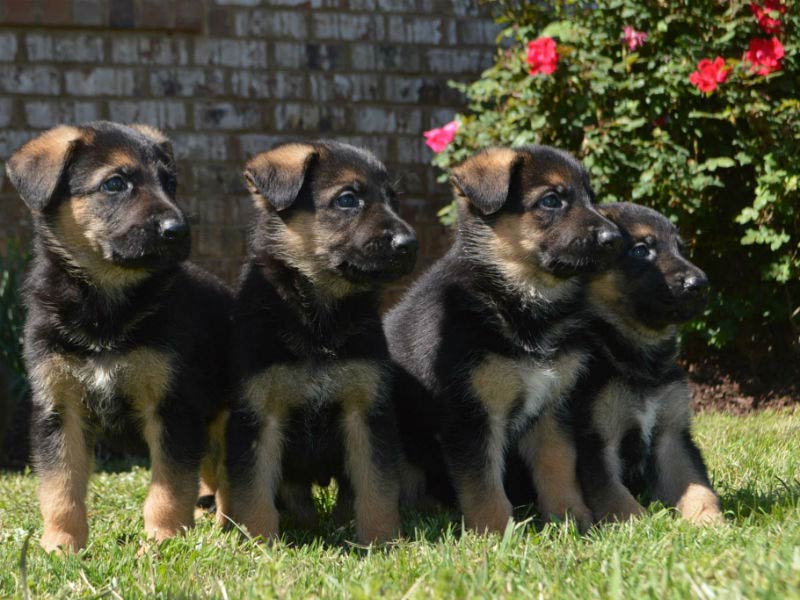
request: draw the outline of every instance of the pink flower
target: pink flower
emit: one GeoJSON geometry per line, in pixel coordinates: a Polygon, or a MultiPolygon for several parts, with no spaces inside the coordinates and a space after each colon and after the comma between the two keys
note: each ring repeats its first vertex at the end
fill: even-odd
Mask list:
{"type": "Polygon", "coordinates": [[[782,68],[780,63],[785,54],[784,47],[775,36],[770,39],[758,38],[751,39],[749,47],[743,58],[751,64],[751,71],[755,71],[760,75],[767,75],[773,72],[778,71],[782,68]]]}
{"type": "Polygon", "coordinates": [[[552,74],[557,69],[558,55],[556,49],[556,43],[552,38],[546,37],[541,37],[536,40],[529,42],[527,49],[527,61],[530,67],[529,71],[530,75],[545,74],[552,74]]]}
{"type": "Polygon", "coordinates": [[[728,78],[730,71],[725,65],[724,59],[718,56],[712,61],[708,59],[703,59],[698,63],[696,71],[690,74],[689,81],[694,85],[702,92],[709,93],[716,89],[717,85],[723,82],[728,78]]]}
{"type": "Polygon", "coordinates": [[[759,26],[765,33],[772,34],[780,33],[782,25],[779,18],[774,18],[771,15],[777,14],[779,16],[786,13],[787,7],[779,0],[764,0],[762,5],[752,2],[750,4],[750,8],[757,21],[759,26]]]}
{"type": "Polygon", "coordinates": [[[426,139],[426,144],[436,153],[443,151],[453,140],[459,127],[458,121],[453,120],[442,127],[423,132],[426,139]]]}
{"type": "Polygon", "coordinates": [[[643,45],[648,36],[646,32],[637,31],[632,27],[626,25],[623,29],[623,37],[630,50],[634,50],[643,45]]]}

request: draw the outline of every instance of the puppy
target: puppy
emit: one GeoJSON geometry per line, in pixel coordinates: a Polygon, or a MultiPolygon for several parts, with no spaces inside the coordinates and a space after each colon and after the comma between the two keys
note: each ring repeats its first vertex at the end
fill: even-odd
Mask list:
{"type": "MultiPolygon", "coordinates": [[[[586,170],[570,155],[546,146],[528,146],[517,149],[494,148],[481,152],[454,169],[452,175],[458,209],[457,238],[449,253],[420,278],[384,322],[392,358],[405,373],[394,394],[403,444],[410,464],[406,488],[414,482],[432,495],[444,494],[442,479],[452,483],[467,526],[479,531],[503,531],[513,511],[502,486],[506,450],[516,445],[531,466],[536,450],[531,441],[531,423],[545,408],[569,391],[583,368],[586,353],[581,312],[583,297],[582,275],[601,269],[616,256],[621,240],[617,227],[598,213],[586,170]]],[[[590,517],[578,494],[570,507],[545,507],[546,512],[561,513],[569,508],[583,519],[590,517]]]]}
{"type": "Polygon", "coordinates": [[[188,221],[175,203],[176,173],[171,143],[159,132],[146,126],[96,122],[79,126],[59,126],[26,143],[6,164],[9,178],[31,211],[34,231],[34,254],[23,292],[28,312],[24,335],[25,358],[32,389],[34,410],[31,440],[35,465],[41,479],[39,495],[44,522],[43,548],[76,551],[86,545],[88,533],[85,498],[93,461],[93,438],[98,429],[113,434],[135,423],[148,445],[152,464],[152,481],[143,511],[147,536],[160,541],[191,525],[198,492],[198,468],[206,446],[206,427],[222,406],[226,358],[220,343],[227,338],[227,316],[232,298],[220,281],[185,261],[190,250],[188,221]]]}
{"type": "MultiPolygon", "coordinates": [[[[552,454],[561,453],[561,464],[576,461],[578,481],[561,488],[564,494],[582,493],[596,520],[623,520],[645,511],[633,495],[643,493],[669,506],[676,506],[684,517],[697,523],[721,520],[720,503],[710,483],[700,450],[692,440],[690,398],[685,375],[676,363],[677,350],[676,325],[698,315],[704,304],[708,282],[704,273],[684,257],[684,246],[673,224],[654,210],[628,203],[602,205],[601,212],[617,224],[624,234],[624,253],[610,270],[592,280],[588,300],[595,346],[583,377],[561,409],[545,417],[548,424],[544,434],[552,454]]],[[[539,456],[540,481],[550,479],[546,456],[539,456]]]]}
{"type": "Polygon", "coordinates": [[[249,244],[250,256],[242,275],[235,303],[233,322],[233,358],[239,392],[227,428],[226,462],[228,481],[220,494],[220,522],[229,519],[246,527],[252,535],[271,537],[279,533],[276,494],[308,521],[316,514],[309,494],[312,483],[326,484],[333,476],[338,480],[340,505],[353,499],[358,540],[365,542],[389,540],[399,529],[398,504],[400,445],[390,398],[392,371],[378,310],[381,284],[411,272],[415,261],[417,242],[413,231],[396,213],[396,196],[383,165],[370,152],[333,141],[285,144],[253,157],[243,173],[259,214],[249,244]]]}

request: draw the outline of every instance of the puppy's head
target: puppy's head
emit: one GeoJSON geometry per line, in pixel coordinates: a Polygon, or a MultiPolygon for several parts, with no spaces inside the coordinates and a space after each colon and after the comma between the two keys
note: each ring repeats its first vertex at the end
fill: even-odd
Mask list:
{"type": "Polygon", "coordinates": [[[176,172],[171,143],[159,131],[144,125],[126,126],[109,122],[94,122],[79,126],[59,126],[28,142],[9,159],[6,167],[11,181],[33,214],[37,232],[48,246],[66,258],[71,265],[102,279],[125,279],[127,275],[146,272],[172,265],[188,257],[190,246],[189,229],[185,216],[175,203],[176,172]]]}
{"type": "Polygon", "coordinates": [[[655,330],[690,320],[701,312],[707,298],[708,280],[704,272],[684,257],[684,245],[675,226],[666,218],[652,209],[629,203],[602,205],[600,211],[617,224],[622,232],[624,242],[622,255],[608,272],[596,278],[590,285],[590,300],[616,312],[625,312],[622,316],[655,330]]]}
{"type": "Polygon", "coordinates": [[[567,153],[545,146],[527,146],[516,149],[491,148],[472,157],[453,170],[452,177],[459,209],[459,233],[474,255],[482,254],[512,277],[523,282],[554,283],[606,268],[619,252],[621,237],[617,227],[597,211],[594,196],[587,173],[580,163],[567,153]]]}
{"type": "Polygon", "coordinates": [[[263,235],[265,250],[301,271],[318,285],[329,285],[345,290],[353,285],[362,286],[392,280],[410,272],[415,264],[417,243],[413,229],[399,217],[396,211],[396,194],[390,183],[384,166],[369,151],[333,141],[284,144],[253,157],[246,165],[244,176],[262,218],[263,235]]]}

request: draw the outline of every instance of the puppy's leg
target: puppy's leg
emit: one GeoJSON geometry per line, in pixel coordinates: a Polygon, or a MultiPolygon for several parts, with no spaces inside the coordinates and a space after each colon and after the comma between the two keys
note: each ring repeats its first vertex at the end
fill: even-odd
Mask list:
{"type": "Polygon", "coordinates": [[[562,519],[568,515],[573,516],[582,532],[592,526],[592,514],[584,502],[576,471],[577,455],[571,435],[560,426],[555,415],[551,410],[543,415],[522,436],[519,442],[519,450],[531,473],[536,491],[538,508],[541,515],[545,517],[554,517],[562,519]]]}
{"type": "Polygon", "coordinates": [[[586,502],[591,509],[597,521],[605,520],[622,521],[645,514],[645,510],[625,486],[622,479],[622,467],[617,450],[617,444],[604,442],[599,434],[592,432],[577,438],[578,475],[586,502]]]}
{"type": "Polygon", "coordinates": [[[218,494],[217,524],[226,525],[231,522],[243,527],[254,537],[262,536],[266,539],[276,537],[279,533],[279,513],[274,502],[280,481],[283,446],[282,420],[274,414],[266,414],[263,421],[246,409],[231,412],[226,431],[226,474],[218,494]]]}
{"type": "Polygon", "coordinates": [[[354,492],[354,507],[357,537],[361,543],[386,542],[396,537],[400,529],[399,506],[399,475],[396,461],[400,446],[392,414],[388,407],[373,406],[369,411],[351,410],[344,415],[343,424],[345,444],[346,471],[354,492]]]}
{"type": "Polygon", "coordinates": [[[503,483],[505,435],[506,421],[502,418],[488,415],[478,407],[464,411],[458,418],[448,417],[442,435],[445,458],[450,470],[467,527],[481,533],[503,532],[512,516],[512,506],[506,495],[503,483]]]}
{"type": "Polygon", "coordinates": [[[692,439],[688,425],[684,430],[667,429],[654,440],[655,476],[656,480],[654,486],[655,496],[666,505],[677,507],[684,518],[699,524],[717,523],[723,520],[719,499],[711,486],[701,452],[692,439]]]}
{"type": "Polygon", "coordinates": [[[84,429],[84,420],[77,406],[66,404],[59,411],[49,408],[36,408],[31,439],[35,463],[40,477],[39,500],[44,522],[44,531],[41,541],[42,546],[48,553],[57,550],[61,547],[64,551],[75,552],[85,547],[88,536],[88,527],[85,500],[88,482],[93,463],[93,451],[84,429]]]}
{"type": "Polygon", "coordinates": [[[204,430],[202,421],[186,411],[165,411],[162,415],[154,407],[145,407],[143,432],[150,451],[152,477],[144,508],[145,531],[149,538],[160,541],[171,537],[194,525],[194,509],[198,494],[199,466],[204,449],[204,430]]]}
{"type": "Polygon", "coordinates": [[[219,486],[220,471],[224,468],[224,435],[227,418],[227,411],[224,411],[214,419],[209,427],[209,439],[208,448],[201,462],[200,469],[200,488],[197,506],[203,509],[211,508],[214,503],[214,497],[219,486]]]}

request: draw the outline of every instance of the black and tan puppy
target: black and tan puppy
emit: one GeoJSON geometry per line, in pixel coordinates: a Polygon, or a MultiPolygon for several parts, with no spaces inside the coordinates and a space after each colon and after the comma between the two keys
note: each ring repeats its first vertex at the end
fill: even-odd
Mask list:
{"type": "Polygon", "coordinates": [[[159,132],[146,126],[128,127],[106,121],[80,126],[58,126],[24,145],[7,163],[8,176],[32,212],[35,236],[33,260],[24,291],[28,312],[24,336],[25,358],[33,392],[34,409],[32,442],[35,465],[41,479],[39,497],[44,520],[43,548],[77,550],[86,545],[88,532],[85,498],[93,461],[93,436],[98,429],[113,432],[137,424],[149,448],[152,462],[152,481],[143,512],[147,535],[159,541],[192,525],[201,457],[205,449],[208,422],[221,410],[226,360],[220,341],[226,339],[230,294],[216,279],[186,262],[190,246],[188,222],[175,203],[176,175],[171,143],[159,132]]]}
{"type": "MultiPolygon", "coordinates": [[[[604,205],[600,211],[617,224],[624,234],[624,252],[611,269],[591,282],[588,299],[591,315],[590,328],[596,344],[584,376],[560,411],[546,417],[550,425],[547,435],[553,454],[562,448],[563,463],[575,457],[578,479],[573,485],[574,493],[581,491],[596,520],[629,518],[645,511],[633,495],[642,493],[669,506],[676,506],[685,518],[702,523],[721,519],[720,504],[711,486],[700,451],[692,439],[690,427],[690,396],[685,375],[677,364],[676,325],[695,317],[703,307],[708,283],[705,274],[685,258],[683,244],[674,225],[654,210],[628,203],[604,205]]],[[[548,465],[540,464],[540,480],[548,480],[548,465]]]]}
{"type": "MultiPolygon", "coordinates": [[[[537,451],[532,442],[532,422],[549,405],[568,391],[581,373],[586,354],[582,334],[583,275],[600,269],[616,257],[621,238],[616,226],[597,212],[587,173],[575,159],[563,152],[542,145],[516,149],[495,148],[479,153],[452,171],[458,209],[458,236],[450,252],[421,277],[384,322],[392,357],[404,371],[407,380],[398,385],[395,397],[401,434],[410,463],[425,472],[429,493],[442,482],[441,454],[468,526],[477,530],[502,531],[512,513],[503,486],[506,450],[517,444],[530,465],[537,451]]],[[[570,508],[588,520],[587,511],[578,496],[570,508]]],[[[547,513],[563,512],[560,507],[545,507],[547,513]]]]}
{"type": "Polygon", "coordinates": [[[297,511],[313,515],[309,490],[313,482],[326,483],[333,477],[338,479],[341,503],[353,498],[358,539],[363,542],[388,540],[399,530],[398,469],[400,446],[389,394],[392,374],[378,310],[380,284],[410,272],[415,262],[417,244],[413,231],[395,212],[395,195],[383,165],[369,152],[344,144],[324,140],[316,143],[285,144],[256,156],[246,165],[245,176],[259,215],[250,242],[250,258],[243,271],[234,310],[233,359],[240,388],[227,430],[226,462],[229,482],[220,495],[220,517],[246,526],[251,534],[269,537],[278,534],[277,493],[297,511]]]}

